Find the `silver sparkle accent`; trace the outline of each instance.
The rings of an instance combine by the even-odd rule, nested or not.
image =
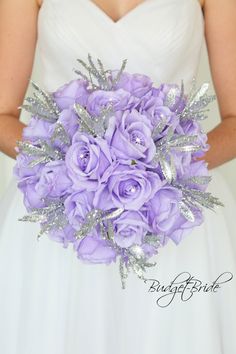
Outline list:
[[[43,234],[48,233],[53,229],[63,229],[68,223],[67,217],[64,213],[64,205],[62,201],[48,201],[49,205],[45,207],[41,208],[32,208],[30,213],[18,219],[19,221],[36,222],[40,222],[41,224],[41,228],[39,233],[37,237],[38,240]]]
[[[147,233],[144,237],[143,241],[148,244],[156,248],[157,248],[161,245],[160,240],[160,236],[155,234],[149,233]]]
[[[190,221],[194,221],[194,210],[198,210],[201,211],[203,207],[207,208],[213,211],[214,211],[216,207],[223,206],[225,205],[218,199],[219,198],[213,196],[210,192],[207,192],[193,188],[186,184],[185,180],[182,184],[180,180],[178,183],[172,181],[172,185],[177,188],[181,190],[183,195],[182,200],[179,205],[180,207],[180,212],[184,215],[186,219]]]
[[[152,137],[154,141],[163,130],[166,126],[167,121],[166,117],[162,117],[161,122],[160,120],[154,128],[152,132]]]
[[[155,142],[156,148],[156,152],[152,161],[152,165],[155,166],[159,163],[163,174],[166,179],[169,183],[176,179],[176,170],[173,155],[173,151],[190,152],[194,152],[199,151],[203,148],[199,145],[194,143],[198,137],[197,135],[190,136],[182,135],[175,135],[172,127],[170,127],[167,132],[166,136],[162,137],[162,138]]]
[[[22,152],[28,155],[29,156],[33,156],[36,158],[28,164],[29,167],[33,167],[40,163],[46,163],[55,160],[64,160],[64,155],[58,150],[49,145],[46,141],[39,139],[34,143],[34,144],[29,141],[16,141],[16,145],[18,146],[20,152]]]
[[[106,107],[102,109],[99,116],[91,116],[89,112],[81,105],[77,103],[76,102],[73,106],[73,107],[78,116],[79,124],[80,122],[79,130],[83,132],[86,132],[90,134],[95,137],[103,137],[107,128],[109,119],[113,114],[113,107],[111,102],[107,107]]]
[[[164,176],[168,183],[170,183],[174,180],[176,179],[176,171],[174,163],[174,160],[172,156],[170,156],[170,163],[165,159],[164,158],[160,158],[159,161],[162,172]]]
[[[131,269],[132,269],[135,274],[142,280],[147,280],[144,275],[146,271],[147,268],[156,266],[157,262],[147,262],[147,258],[144,254],[140,248],[142,248],[138,245],[132,245],[130,248],[126,249],[126,256],[127,260],[125,262],[121,255],[120,263],[120,267],[119,268],[121,281],[122,285],[122,289],[125,289],[126,285],[126,280]]]
[[[172,87],[168,92],[164,101],[164,105],[169,107],[174,105],[173,104],[175,103],[177,94],[178,94],[179,90],[177,87]]]
[[[52,123],[56,122],[59,116],[60,112],[60,111],[55,102],[53,99],[52,94],[47,92],[41,88],[34,82],[31,79],[30,82],[35,90],[37,91],[33,93],[33,97],[28,97],[24,100],[30,104],[26,105],[28,104],[22,104],[24,105],[17,107],[20,109],[24,109],[29,112],[33,115],[35,115],[39,118],[50,122]]]
[[[63,143],[67,145],[70,145],[71,141],[70,142],[70,138],[64,127],[61,123],[57,122],[56,127],[55,125],[54,131],[51,137],[51,141],[53,142],[57,139],[61,141]]]
[[[192,81],[192,86],[189,95],[188,94],[186,105],[183,111],[179,113],[179,117],[181,120],[185,119],[198,120],[202,120],[207,118],[207,114],[206,113],[210,111],[204,107],[208,106],[207,105],[216,99],[216,95],[208,95],[207,92],[209,88],[209,83],[207,82],[203,83],[197,90],[196,87],[196,78],[194,77]]]
[[[75,73],[79,75],[88,82],[90,86],[88,87],[92,89],[92,90],[96,90],[100,89],[105,90],[112,90],[119,80],[121,75],[125,68],[127,61],[127,59],[123,59],[121,67],[116,76],[115,76],[113,80],[110,76],[111,70],[109,69],[105,69],[101,59],[97,58],[97,62],[98,66],[97,68],[92,58],[91,54],[88,54],[88,63],[87,63],[81,59],[77,59],[77,60],[87,72],[88,74],[83,73],[79,70],[74,69]],[[95,80],[96,82],[93,81]]]
[[[195,217],[192,211],[184,201],[180,201],[179,204],[179,208],[181,213],[188,221],[193,222],[195,221]]]
[[[184,178],[186,179],[181,179],[181,181],[180,181],[182,185],[188,186],[192,184],[201,185],[205,185],[210,183],[212,179],[212,177],[210,176],[192,176],[194,177]]]
[[[124,209],[122,208],[118,208],[112,212],[108,211],[104,211],[100,209],[95,208],[88,212],[83,223],[82,224],[79,230],[75,233],[75,237],[78,239],[85,237],[94,227],[98,225],[100,226],[100,230],[103,235],[107,235],[107,231],[105,225],[104,227],[103,221],[106,221],[117,217],[123,213]],[[113,235],[111,229],[111,225],[109,225],[109,237],[113,239]]]

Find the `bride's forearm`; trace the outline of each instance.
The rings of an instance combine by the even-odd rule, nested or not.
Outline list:
[[[211,169],[221,165],[224,163],[233,159],[236,157],[236,117],[229,117],[222,120],[220,124],[219,124],[212,130],[208,134],[208,141],[210,148],[206,153],[203,158],[208,162],[208,168]]]
[[[23,129],[26,125],[20,121],[17,117],[10,115],[1,114],[0,117],[0,152],[2,152],[8,156],[14,159],[15,159],[17,153],[14,148],[15,148],[16,144],[16,140],[21,140],[22,138],[22,131]]]

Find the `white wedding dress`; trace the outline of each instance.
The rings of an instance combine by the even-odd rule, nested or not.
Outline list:
[[[160,281],[165,287],[182,272],[187,272],[209,285],[224,272],[232,273],[234,277],[215,291],[198,291],[187,301],[182,301],[179,293],[168,306],[162,307],[155,301],[165,293],[148,291],[152,282],[145,283],[130,272],[125,290],[121,288],[118,263],[110,265],[87,265],[78,260],[72,247],[63,248],[61,244],[52,241],[45,235],[37,241],[39,225],[17,221],[26,213],[21,192],[17,189],[16,182],[13,178],[0,203],[0,354],[236,354],[236,223],[235,218],[236,204],[226,183],[219,171],[211,170],[213,177],[209,190],[225,204],[225,208],[218,208],[216,212],[206,211],[204,224],[196,229],[177,246],[171,241],[158,253],[156,268],[150,268],[146,276]],[[132,72],[147,73],[157,85],[163,82],[179,83],[183,78],[186,90],[190,88],[192,78],[197,73],[201,48],[204,38],[204,18],[198,0],[146,0],[120,19],[116,23],[90,0],[44,0],[38,19],[38,38],[40,78],[39,84],[46,89],[54,90],[64,83],[77,77],[73,70],[80,68],[76,58],[87,59],[87,52],[95,58],[99,57],[107,68],[119,68],[123,58],[128,58],[126,70]]]

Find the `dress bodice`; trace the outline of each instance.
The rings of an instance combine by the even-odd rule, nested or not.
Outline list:
[[[145,0],[119,20],[115,22],[90,0],[44,0],[38,15],[38,47],[40,66],[40,81],[45,89],[53,90],[64,83],[77,77],[72,69],[81,69],[80,64],[75,59],[80,58],[86,61],[88,52],[95,58],[99,57],[107,69],[115,69],[119,68],[123,59],[127,58],[126,71],[148,74],[156,85],[165,82],[180,83],[183,78],[185,85],[185,89],[189,89],[193,76],[197,74],[201,48],[204,36],[204,18],[199,0]]]

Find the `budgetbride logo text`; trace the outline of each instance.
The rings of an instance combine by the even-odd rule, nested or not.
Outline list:
[[[213,282],[209,283],[204,283],[200,280],[188,272],[182,272],[175,277],[170,283],[166,285],[162,284],[159,280],[151,278],[149,279],[145,279],[145,283],[149,285],[148,292],[153,293],[159,294],[156,300],[156,304],[160,307],[166,307],[170,305],[178,295],[181,301],[185,302],[191,299],[193,295],[201,293],[215,293],[226,283],[232,280],[233,276],[232,272],[224,272],[219,275]]]

